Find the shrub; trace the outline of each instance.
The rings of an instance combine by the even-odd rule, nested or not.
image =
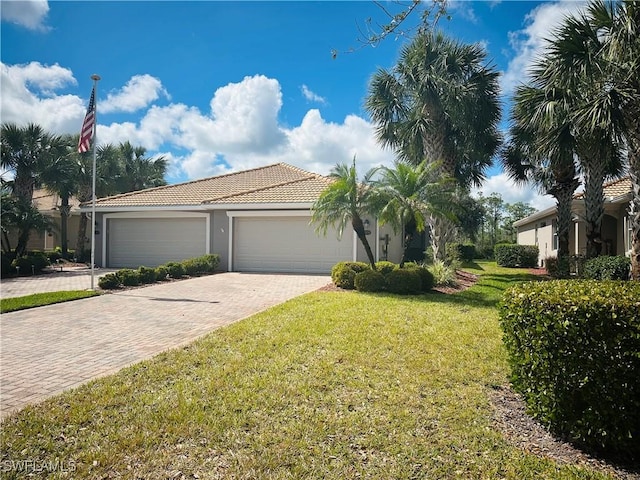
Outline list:
[[[584,265],[584,277],[588,279],[599,280],[629,280],[631,262],[628,257],[620,256],[600,256],[586,261]]]
[[[419,274],[421,281],[421,289],[423,292],[427,292],[431,291],[435,284],[435,279],[433,275],[426,266],[421,266],[417,271]]]
[[[57,249],[54,250],[45,252],[45,254],[47,257],[50,263],[52,264],[63,258],[61,250]]]
[[[355,275],[354,284],[356,290],[364,292],[376,292],[383,291],[386,286],[385,276],[380,272],[369,269],[358,273]]]
[[[116,273],[120,281],[123,286],[136,286],[140,284],[140,276],[137,270],[130,269],[124,268],[126,269],[119,269]]]
[[[396,268],[397,268],[397,265],[391,262],[387,261],[380,261],[375,264],[376,266],[377,271],[384,275],[386,275],[392,271]]]
[[[538,247],[533,245],[498,244],[494,248],[495,259],[498,265],[505,267],[525,267],[532,268],[537,266],[539,251]]]
[[[429,268],[429,270],[433,277],[433,281],[435,285],[444,286],[453,286],[457,285],[456,274],[456,270],[452,265],[448,265],[444,262],[442,260],[438,260],[432,264]]]
[[[566,278],[570,272],[570,268],[571,262],[570,258],[564,258],[562,262],[565,262],[563,268],[559,268],[561,267],[561,260],[556,257],[548,257],[544,259],[544,263],[547,274],[553,278],[559,279],[562,278]]]
[[[156,269],[143,266],[140,266],[138,269],[139,278],[141,283],[146,284],[154,283],[157,278],[157,274]]]
[[[640,455],[640,383],[637,378],[640,367],[640,283],[630,282],[579,280],[557,280],[549,282],[528,282],[506,290],[500,309],[500,320],[512,370],[512,381],[515,389],[522,393],[532,414],[555,431],[594,448]]]
[[[219,255],[215,254],[207,254],[199,258],[202,258],[205,264],[205,268],[204,272],[209,273],[213,273],[217,268],[219,264],[220,260]]]
[[[354,282],[356,274],[366,270],[371,269],[369,265],[363,262],[338,262],[332,269],[331,274],[332,280],[336,286],[346,289],[354,289],[355,287]]]
[[[19,270],[22,275],[41,272],[46,266],[51,265],[47,257],[43,252],[37,251],[33,251],[24,256],[14,259],[11,266]]]
[[[157,281],[167,281],[169,273],[167,267],[162,265],[155,268],[156,278]]]
[[[107,290],[108,289],[114,289],[118,288],[122,285],[120,279],[116,273],[109,273],[99,278],[98,282],[98,286],[103,289]]]
[[[387,289],[390,293],[403,294],[415,294],[420,293],[422,288],[421,281],[421,276],[419,272],[419,268],[399,269],[399,268],[389,273],[386,277]]]
[[[182,264],[177,262],[170,262],[165,265],[167,270],[169,277],[176,279],[182,278],[185,274],[184,268]]]
[[[13,252],[9,253],[2,252],[0,253],[1,265],[1,274],[3,275],[12,274],[16,272],[15,268],[12,264],[14,256]]]
[[[466,261],[468,262],[473,261],[476,256],[476,249],[474,244],[447,243],[445,248],[446,254],[446,258],[450,261],[454,262],[459,261]]]
[[[191,258],[193,259],[188,259],[181,262],[182,266],[183,266],[184,274],[190,276],[194,276],[204,271],[205,267],[203,262],[198,258]]]

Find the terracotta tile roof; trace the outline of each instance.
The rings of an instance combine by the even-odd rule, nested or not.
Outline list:
[[[183,183],[153,188],[97,199],[96,207],[176,206],[192,206],[206,204],[261,203],[290,203],[313,202],[330,182],[329,178],[283,163]]]
[[[613,198],[622,196],[630,193],[632,190],[630,177],[625,177],[618,180],[608,182],[603,185],[603,193],[605,198]],[[580,199],[584,197],[584,192],[575,195],[575,199]]]

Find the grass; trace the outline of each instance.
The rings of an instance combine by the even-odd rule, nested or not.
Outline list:
[[[353,478],[408,479],[600,479],[609,477],[583,466],[558,464],[512,447],[492,425],[489,393],[493,387],[506,383],[507,367],[495,306],[505,288],[514,282],[532,279],[523,271],[512,271],[481,263],[472,270],[483,275],[475,287],[455,295],[431,294],[405,297],[349,292],[314,292],[217,331],[188,346],[165,353],[18,413],[3,422],[1,465],[28,460],[42,463],[57,460],[73,465],[75,478],[172,478],[347,479]],[[4,478],[16,478],[20,474],[10,470]]]
[[[60,291],[54,292],[38,293],[20,297],[8,298],[4,298],[0,300],[0,312],[4,313],[53,304],[90,297],[100,294],[98,292],[83,290],[76,290],[74,291]]]

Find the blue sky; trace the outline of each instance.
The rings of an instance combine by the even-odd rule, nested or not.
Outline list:
[[[394,161],[392,152],[381,149],[375,141],[372,126],[363,105],[371,75],[379,68],[391,68],[406,37],[389,38],[375,48],[365,47],[348,54],[349,49],[359,46],[360,29],[366,29],[366,20],[385,22],[384,12],[372,2],[95,2],[1,1],[1,122],[35,122],[56,133],[79,133],[92,85],[91,74],[96,73],[103,78],[98,84],[98,143],[116,143],[127,140],[145,147],[149,155],[164,155],[171,161],[167,181],[174,183],[283,161],[325,175],[337,162],[348,162],[356,155],[360,170]],[[488,50],[488,58],[502,74],[501,80],[505,120],[513,87],[526,79],[527,66],[541,51],[542,41],[566,14],[577,11],[583,3],[573,0],[539,2],[495,1],[455,1],[448,4],[452,20],[440,20],[438,27],[465,42],[480,42]],[[499,191],[507,202],[525,201],[540,209],[554,202],[529,188],[513,186],[496,164],[481,190],[486,194]],[[381,3],[390,10],[398,7],[392,2]],[[332,60],[332,48],[341,53]]]

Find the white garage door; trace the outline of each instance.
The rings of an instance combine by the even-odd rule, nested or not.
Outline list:
[[[234,222],[234,254],[233,271],[311,273],[330,273],[331,267],[337,262],[352,259],[353,243],[351,229],[346,229],[341,241],[338,241],[334,230],[330,229],[325,237],[316,233],[313,225],[309,225],[310,217],[235,217]]]
[[[172,261],[178,261],[206,254],[206,220],[203,216],[196,218],[113,218],[107,220],[107,266],[113,268],[131,267],[136,268],[141,265],[153,267]]]

